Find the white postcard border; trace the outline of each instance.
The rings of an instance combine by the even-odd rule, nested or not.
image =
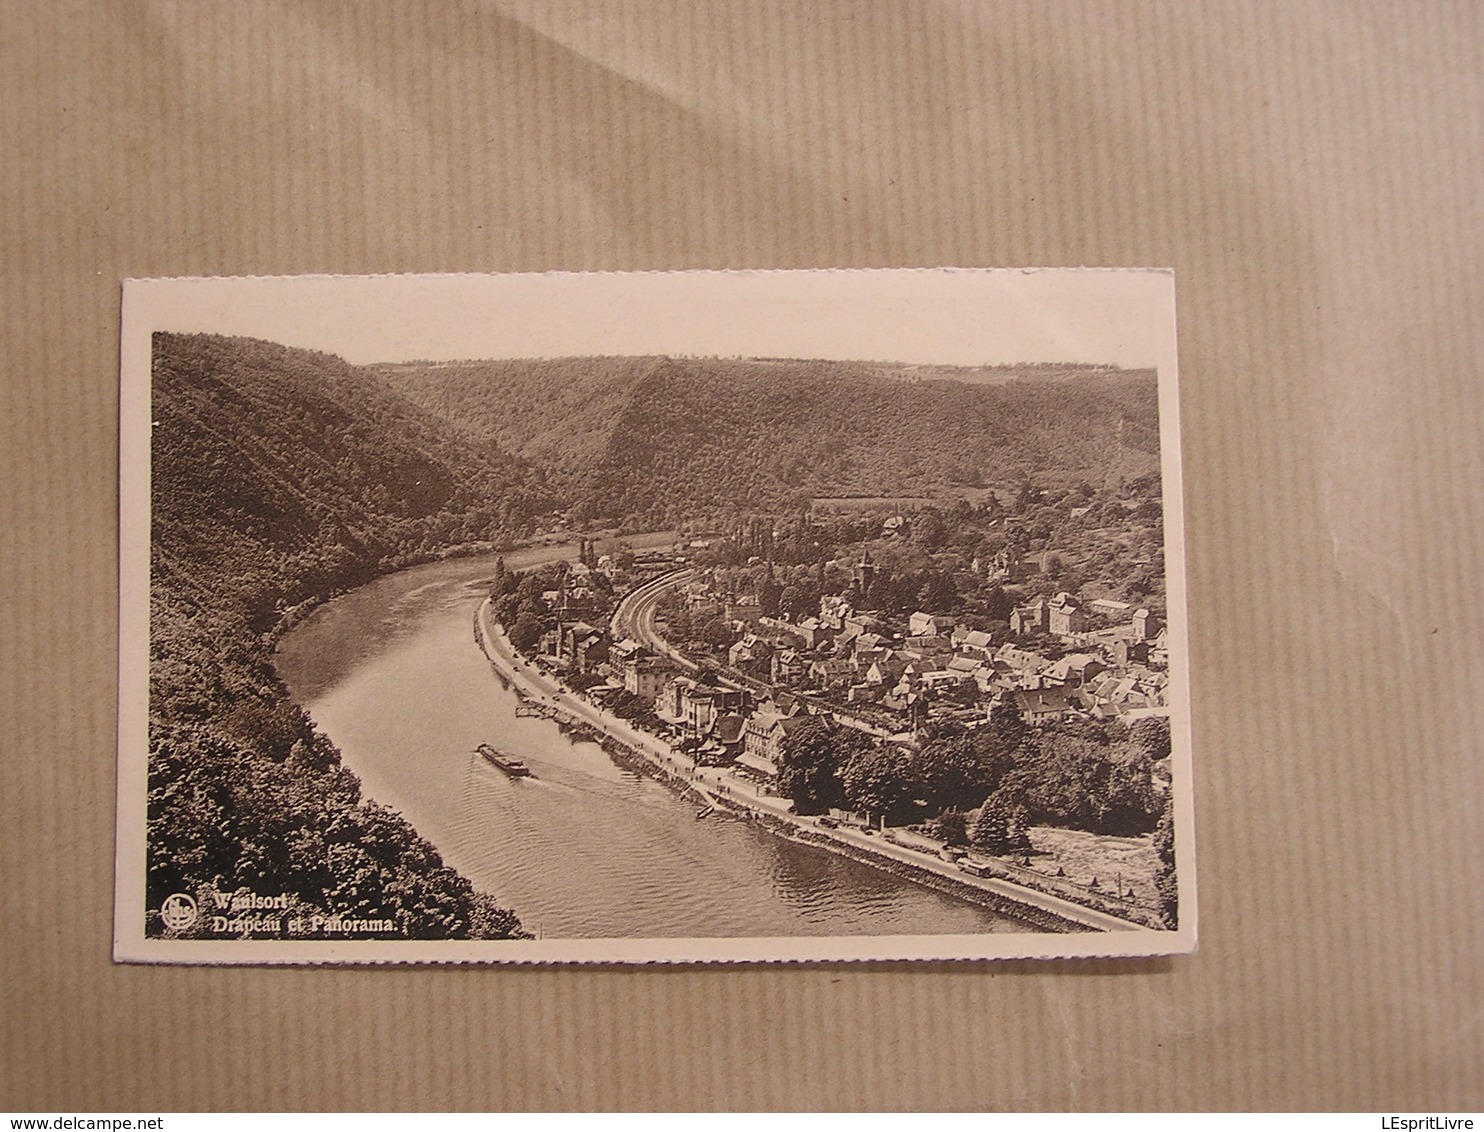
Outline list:
[[[1147,268],[937,268],[864,270],[243,277],[125,280],[122,304],[120,416],[119,739],[114,959],[131,963],[262,965],[379,964],[653,964],[987,960],[1166,956],[1194,952],[1197,942],[1196,868],[1182,473],[1173,271]],[[821,283],[846,295],[862,326],[877,322],[862,304],[897,303],[896,313],[930,306],[966,283],[1013,289],[1014,283],[1073,279],[1111,292],[1137,279],[1148,333],[1156,338],[1148,364],[1157,370],[1169,641],[1169,695],[1180,928],[1173,931],[1140,930],[1062,934],[1038,932],[952,936],[866,936],[488,941],[215,941],[147,939],[145,931],[149,650],[151,339],[157,329],[250,335],[320,349],[281,330],[297,318],[312,323],[315,302],[366,300],[372,320],[389,295],[414,303],[528,290],[544,303],[561,294],[609,304],[609,320],[628,319],[636,288],[646,304],[680,294],[734,307],[748,295],[773,294],[780,310],[798,307],[802,295],[819,295]],[[682,350],[600,349],[578,342],[565,353],[686,352]],[[468,357],[537,356],[516,353],[472,353]],[[1060,360],[1026,356],[1017,361]]]

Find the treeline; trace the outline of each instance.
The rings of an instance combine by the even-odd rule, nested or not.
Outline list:
[[[533,516],[558,504],[531,468],[489,441],[472,439],[401,398],[371,374],[331,356],[248,339],[156,334],[153,378],[153,500],[157,565],[232,579],[231,595],[263,631],[273,622],[279,609],[463,544],[507,540],[524,532]]]
[[[946,727],[912,748],[881,742],[864,733],[815,716],[802,721],[784,741],[777,784],[798,814],[822,814],[837,807],[894,825],[920,824],[950,845],[969,846],[996,855],[1029,853],[1031,826],[1053,826],[1107,835],[1130,836],[1151,833],[1157,857],[1156,890],[1160,914],[1167,928],[1179,926],[1169,759],[1171,748],[1169,720],[1155,716],[1130,725],[1089,720],[1041,730],[1030,728],[1012,712],[1001,712],[978,728]]]
[[[1011,815],[1011,841],[985,847],[1000,853],[1015,847],[1014,833],[1035,825],[1057,826],[1101,834],[1132,836],[1154,831],[1168,796],[1158,781],[1157,765],[1170,755],[1168,719],[1144,719],[1131,726],[1089,720],[1042,730],[1029,729],[1013,712],[1003,711],[978,728],[944,727],[913,748],[883,742],[818,717],[805,720],[785,739],[778,785],[800,814],[818,814],[836,806],[896,824],[936,822],[985,807]]]
[[[156,334],[153,361],[153,451],[148,884],[149,932],[164,933],[156,911],[169,894],[248,891],[289,896],[304,912],[396,921],[400,938],[505,938],[522,934],[517,918],[474,891],[402,817],[361,797],[358,781],[283,688],[272,667],[266,637],[288,610],[467,542],[503,542],[520,536],[553,500],[536,475],[494,445],[468,439],[383,387],[379,380],[333,357],[252,340]]]
[[[529,651],[537,644],[555,611],[544,597],[546,593],[560,589],[568,577],[570,565],[563,561],[524,571],[508,571],[502,556],[496,563],[496,569],[489,593],[494,621],[504,626],[515,648],[520,651]],[[605,602],[611,602],[614,595],[611,581],[602,573],[593,571],[584,578],[583,584],[595,590]]]
[[[856,362],[646,358],[567,358],[382,368],[383,374],[407,396],[543,465],[555,485],[574,500],[578,519],[606,518],[663,525],[722,506],[775,509],[817,496],[940,493],[947,488],[1013,481],[1034,473],[1047,482],[1072,482],[1091,474],[1107,480],[1153,472],[1158,468],[1157,390],[1154,372],[1087,368],[1085,377],[1022,375],[1017,381],[994,369],[953,371],[965,380],[901,381],[902,367]]]
[[[714,518],[709,529],[722,532],[694,555],[693,564],[710,568],[723,592],[757,594],[765,616],[781,612],[797,617],[818,611],[820,594],[846,594],[855,607],[898,615],[924,610],[958,614],[973,628],[1006,631],[1013,606],[1064,590],[1090,598],[1112,598],[1164,612],[1163,518],[1158,474],[1133,477],[1096,489],[1083,481],[1064,489],[1045,489],[1022,483],[1003,504],[992,494],[973,504],[964,500],[902,514],[887,510],[817,517],[805,511]],[[872,565],[863,586],[853,566],[864,558]],[[1002,558],[1014,567],[1009,579],[994,567]],[[896,524],[889,533],[882,529],[886,520]]]

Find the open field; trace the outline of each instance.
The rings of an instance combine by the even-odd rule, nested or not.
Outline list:
[[[1031,857],[1035,870],[1054,873],[1058,867],[1064,869],[1067,880],[1086,884],[1093,876],[1097,877],[1104,891],[1112,892],[1120,877],[1124,891],[1132,888],[1140,902],[1152,901],[1158,862],[1151,835],[1132,837],[1117,837],[1051,827],[1033,827],[1027,832],[1034,848]]]

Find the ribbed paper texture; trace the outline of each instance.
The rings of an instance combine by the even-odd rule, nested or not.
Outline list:
[[[1484,248],[1481,14],[1477,4],[676,3],[664,4],[13,4],[0,42],[0,232],[4,277],[0,395],[0,691],[3,1058],[0,1107],[59,1111],[248,1108],[1339,1108],[1440,1111],[1484,1105],[1481,717],[1481,350]],[[1179,302],[1202,948],[1178,961],[716,970],[228,970],[114,967],[110,962],[114,780],[118,281],[156,274],[943,265],[1173,266]]]

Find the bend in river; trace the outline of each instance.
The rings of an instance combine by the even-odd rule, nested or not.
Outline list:
[[[330,603],[281,639],[275,663],[293,695],[337,746],[370,797],[401,812],[454,866],[545,938],[795,936],[978,933],[1033,930],[1015,920],[813,846],[787,841],[744,822],[715,817],[697,822],[694,808],[660,783],[618,767],[592,742],[569,742],[550,721],[516,717],[517,699],[499,684],[472,637],[472,614],[492,583],[494,556],[440,562],[388,576]],[[474,753],[479,742],[491,742],[525,759],[534,777],[511,779]],[[507,566],[518,569],[572,555],[569,547],[544,547],[506,554]]]

